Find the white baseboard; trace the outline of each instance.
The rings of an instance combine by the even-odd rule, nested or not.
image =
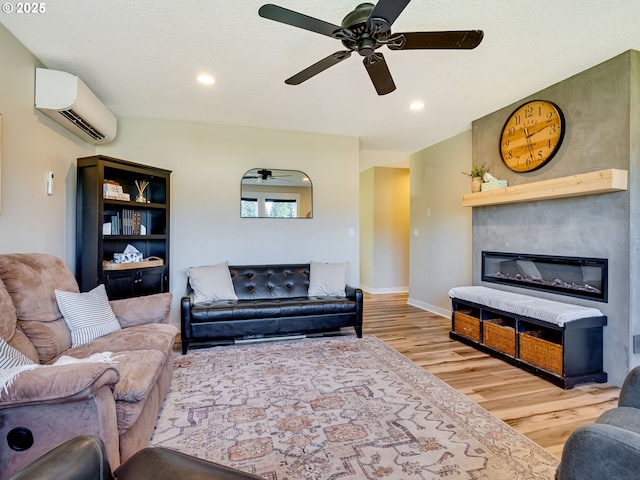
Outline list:
[[[445,309],[423,302],[410,298],[407,300],[407,304],[411,305],[426,311],[437,314],[444,317],[451,318],[451,310]]]
[[[364,291],[371,294],[379,294],[402,293],[409,293],[409,287],[401,287],[381,288],[377,288],[371,287],[364,285],[360,285],[360,288]]]

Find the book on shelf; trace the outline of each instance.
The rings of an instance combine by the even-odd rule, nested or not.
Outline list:
[[[142,215],[140,211],[128,209],[123,209],[122,211],[108,217],[110,221],[103,225],[103,235],[146,235],[146,228],[142,223]]]

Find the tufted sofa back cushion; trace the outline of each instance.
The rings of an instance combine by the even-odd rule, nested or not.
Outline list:
[[[308,293],[310,264],[294,264],[292,265],[262,265],[240,266],[229,266],[231,276],[235,292],[239,300],[286,298],[299,297],[306,297]]]

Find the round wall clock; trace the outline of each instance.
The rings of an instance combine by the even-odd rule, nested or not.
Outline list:
[[[530,172],[543,166],[556,154],[562,142],[565,131],[565,124],[564,117],[559,107],[552,102],[541,100],[534,100],[519,106],[510,116],[503,127],[500,142],[500,153],[505,164],[512,170],[516,172]]]

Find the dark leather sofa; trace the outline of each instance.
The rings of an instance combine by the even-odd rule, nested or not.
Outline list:
[[[232,282],[238,301],[222,300],[204,303],[193,303],[193,291],[188,283],[187,294],[181,299],[181,329],[182,353],[186,353],[190,346],[202,345],[231,344],[236,339],[241,339],[327,332],[346,327],[354,327],[357,336],[362,338],[363,304],[363,291],[347,285],[345,289],[346,296],[308,297],[310,264],[270,265],[229,266]]]
[[[15,475],[9,480],[159,480],[177,480],[181,479],[198,480],[260,480],[260,477],[161,447],[141,449],[113,472],[110,468],[104,443],[97,437],[85,435],[76,437],[58,446],[33,462]]]

